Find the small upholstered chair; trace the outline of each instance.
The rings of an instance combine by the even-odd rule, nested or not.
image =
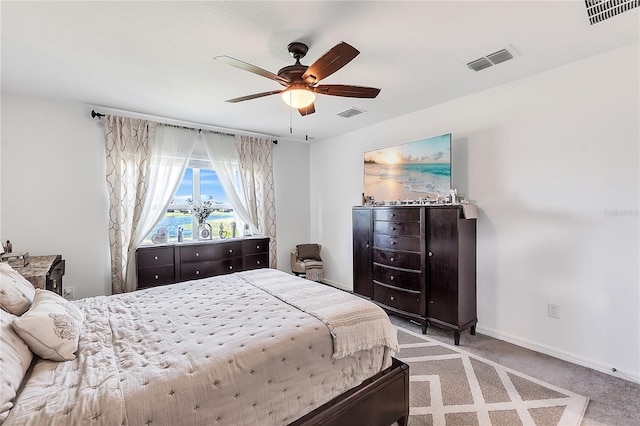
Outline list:
[[[303,276],[307,279],[320,282],[323,280],[323,262],[320,256],[321,246],[320,244],[298,244],[295,249],[291,250],[291,268],[293,273],[297,276]]]

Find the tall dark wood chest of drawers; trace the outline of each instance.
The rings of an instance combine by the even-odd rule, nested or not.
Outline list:
[[[269,267],[269,238],[244,238],[230,240],[206,242],[193,242],[139,247],[136,252],[138,285],[140,289],[230,273],[257,268]]]
[[[353,222],[353,252],[354,292],[371,299],[389,312],[419,322],[424,334],[428,323],[453,330],[455,345],[459,344],[460,331],[470,328],[473,335],[477,321],[476,302],[476,219],[464,219],[463,208],[458,205],[432,206],[354,207],[352,212]]]

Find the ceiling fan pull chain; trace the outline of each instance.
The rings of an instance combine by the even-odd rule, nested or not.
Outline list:
[[[305,121],[305,140],[307,141],[309,140],[308,131],[308,121],[309,120]],[[305,108],[307,115],[308,113],[308,106],[306,106]],[[306,117],[306,114],[305,115]]]

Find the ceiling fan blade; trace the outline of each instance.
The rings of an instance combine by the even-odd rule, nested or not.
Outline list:
[[[312,103],[306,107],[302,108],[299,108],[298,110],[302,117],[310,114],[315,113],[315,107],[314,103]]]
[[[269,79],[273,80],[287,84],[289,80],[261,68],[237,59],[225,55],[213,57],[214,59],[243,70],[265,77]]]
[[[307,69],[301,78],[308,84],[313,84],[327,77],[346,65],[357,56],[360,52],[352,46],[344,42],[341,42],[335,46],[326,53],[307,68]]]
[[[375,98],[380,93],[381,89],[369,87],[346,85],[320,85],[312,89],[314,92],[326,95],[347,97],[360,98]]]
[[[231,103],[235,103],[258,98],[275,94],[281,93],[283,91],[281,90],[273,90],[275,91],[271,91],[254,94],[236,98],[232,99],[226,100],[226,102]]]

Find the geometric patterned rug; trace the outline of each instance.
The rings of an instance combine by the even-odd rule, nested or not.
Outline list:
[[[409,426],[493,425],[498,426],[534,425],[541,426],[579,426],[588,403],[588,398],[536,379],[481,357],[476,356],[457,347],[440,342],[397,326],[400,350],[396,357],[410,366],[410,409]]]

